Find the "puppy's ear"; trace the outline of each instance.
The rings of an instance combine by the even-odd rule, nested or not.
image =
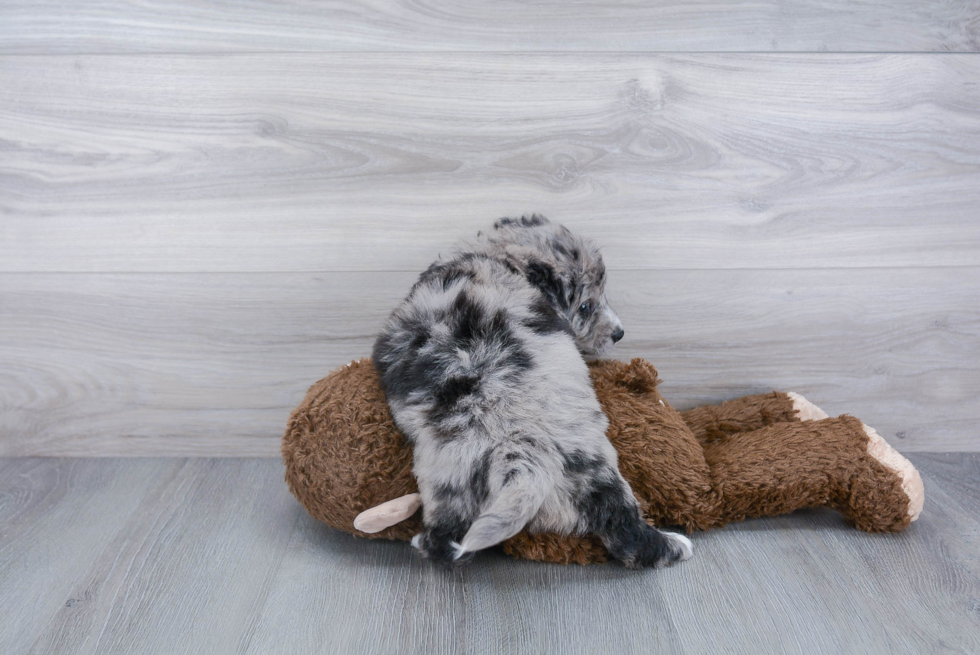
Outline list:
[[[504,217],[494,223],[494,229],[498,230],[504,227],[522,227],[526,228],[533,227],[537,227],[542,225],[549,224],[550,220],[538,214],[533,214],[529,217],[523,216],[518,219]]]
[[[564,310],[568,310],[570,301],[569,282],[563,279],[550,264],[533,259],[526,266],[526,277],[531,284],[541,290],[554,304]]]

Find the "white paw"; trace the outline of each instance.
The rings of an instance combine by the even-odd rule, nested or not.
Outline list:
[[[680,562],[689,559],[693,556],[693,545],[690,539],[683,535],[676,533],[664,533],[666,537],[677,544],[681,551]]]
[[[829,415],[826,412],[809,401],[800,394],[793,392],[788,392],[787,395],[792,399],[794,409],[797,413],[800,420],[802,421],[826,419]]]
[[[455,541],[451,541],[450,546],[453,550],[453,560],[458,560],[465,555],[468,551],[461,545]]]
[[[422,534],[421,533],[414,535],[411,541],[411,545],[416,549],[420,549],[420,542]]]

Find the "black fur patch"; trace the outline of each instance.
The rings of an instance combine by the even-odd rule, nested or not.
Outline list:
[[[481,323],[484,317],[484,312],[480,305],[472,301],[465,291],[461,291],[456,297],[450,309],[450,320],[453,327],[453,338],[464,348],[471,346],[474,340],[482,331]]]
[[[471,394],[477,386],[479,381],[476,377],[470,376],[465,376],[461,377],[448,378],[435,394],[437,400],[442,404],[449,406],[455,404],[461,397]]]
[[[440,421],[453,413],[457,403],[460,399],[473,393],[479,385],[479,379],[473,376],[449,377],[438,387],[433,395],[435,402],[429,414],[430,419],[436,422]]]
[[[577,504],[580,515],[586,524],[587,531],[604,536],[616,535],[621,532],[625,526],[632,522],[630,513],[636,514],[635,508],[628,508],[624,502],[622,484],[612,472],[605,472],[594,477],[579,499]]]
[[[524,321],[524,325],[536,333],[544,335],[559,332],[563,332],[574,338],[574,333],[567,319],[562,315],[549,303],[543,298],[537,298],[530,308],[532,317]]]
[[[564,283],[549,264],[536,260],[532,260],[527,267],[526,277],[531,284],[543,292],[552,302],[556,306],[566,311],[569,307],[569,295]]]
[[[498,309],[483,328],[480,336],[485,340],[490,341],[500,341],[501,345],[508,346],[515,345],[516,343],[512,336],[508,322],[507,312],[503,309]]]
[[[577,506],[587,531],[597,535],[601,538],[613,556],[629,567],[643,567],[677,559],[679,555],[672,547],[670,541],[660,532],[646,523],[642,518],[636,505],[626,501],[623,484],[612,472],[600,473],[578,499]]]
[[[505,355],[498,363],[509,368],[511,377],[518,376],[534,364],[531,355],[522,347],[521,343],[513,334],[509,325],[506,311],[502,309],[495,312],[492,316],[488,317],[480,305],[470,300],[464,291],[459,293],[450,310],[451,318],[453,322],[453,339],[461,349],[473,351],[478,343],[494,346]]]
[[[567,248],[560,240],[554,239],[550,239],[548,242],[549,247],[555,252],[557,252],[568,260],[577,261],[580,254],[578,249],[573,247],[571,249]]]
[[[412,345],[422,340],[422,332],[417,332],[408,344],[396,344],[391,333],[383,334],[377,341],[372,353],[374,364],[380,375],[382,383],[389,400],[403,400],[413,391],[421,389],[432,389],[445,375],[445,365],[432,356],[416,351],[410,355],[406,353]]]
[[[469,486],[469,492],[473,494],[473,498],[478,505],[482,505],[486,500],[489,495],[489,473],[492,461],[492,450],[487,449],[483,454],[473,465],[470,475]]]
[[[455,551],[450,543],[461,541],[470,525],[469,521],[448,509],[450,504],[440,505],[440,511],[427,519],[429,526],[422,535],[419,545],[426,558],[445,564],[454,563]],[[470,556],[460,561],[456,559],[455,563],[462,563],[473,558]]]
[[[441,277],[443,291],[447,290],[457,282],[463,279],[470,281],[475,280],[475,275],[472,271],[459,269],[460,268],[452,268],[444,272]]]
[[[423,320],[415,320],[405,326],[413,335],[411,340],[408,346],[408,350],[417,352],[427,344],[430,337],[430,328],[427,322]]]
[[[502,227],[514,226],[519,227],[536,227],[550,223],[547,218],[537,214],[533,214],[529,217],[523,216],[518,219],[504,217],[494,223],[494,229],[499,229]]]
[[[602,467],[604,463],[604,459],[598,456],[591,456],[579,450],[575,450],[570,452],[561,452],[564,468],[566,475],[570,474],[581,475],[592,475]]]
[[[447,262],[437,262],[430,265],[427,270],[420,275],[418,280],[412,289],[412,295],[420,285],[439,283],[444,292],[461,280],[471,281],[475,279],[475,272],[466,264],[475,259],[489,259],[486,255],[467,253]]]
[[[533,365],[533,359],[529,352],[520,346],[514,341],[507,355],[502,362],[509,370],[506,375],[507,379],[514,383],[519,382],[523,373],[529,370]]]
[[[443,483],[435,486],[433,490],[433,496],[435,500],[440,501],[440,505],[451,499],[460,495],[461,491],[458,487],[450,483]]]

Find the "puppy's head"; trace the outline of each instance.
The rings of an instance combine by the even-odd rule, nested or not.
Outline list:
[[[496,222],[492,233],[480,236],[490,254],[503,258],[543,292],[553,310],[566,320],[574,335],[577,347],[587,359],[602,357],[625,335],[621,322],[609,305],[605,295],[605,267],[597,247],[587,240],[577,237],[564,227],[537,215],[517,219],[504,218]]]

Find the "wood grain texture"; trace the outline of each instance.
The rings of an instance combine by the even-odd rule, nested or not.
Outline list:
[[[91,599],[71,594],[74,582],[88,570],[101,552],[120,537],[157,477],[165,474],[173,466],[170,460],[149,461],[23,459],[5,462],[0,478],[0,581],[0,608],[0,653],[25,653],[36,638],[48,629],[49,621],[61,608],[72,608]]]
[[[279,462],[264,460],[193,460],[180,462],[171,475],[162,477],[133,514],[124,533],[117,536],[73,584],[70,594],[83,602],[61,606],[30,651],[36,653],[116,653],[155,652],[164,644],[168,652],[232,652],[260,613],[288,544],[288,538],[301,511],[284,491]]]
[[[503,215],[539,211],[601,241],[612,269],[799,268],[970,265],[980,263],[980,58],[969,55],[612,55],[408,54],[44,57],[0,57],[0,271],[110,271],[175,272],[421,270],[440,252]]]
[[[102,0],[25,2],[10,0],[0,6],[0,53],[319,51],[390,50],[626,51],[977,51],[980,47],[980,6],[973,0],[950,2],[906,0],[809,0],[787,4],[776,0],[725,2],[714,0],[627,2],[574,1],[492,2],[466,0],[449,3],[360,0],[356,2],[279,3],[273,2],[224,3],[193,1],[134,3]]]
[[[328,273],[319,274],[8,274],[0,275],[0,454],[11,455],[159,455],[276,456],[289,411],[298,404],[309,386],[337,366],[370,353],[373,336],[417,276],[410,273]],[[799,391],[832,414],[851,413],[860,417],[902,451],[979,450],[980,392],[980,267],[951,268],[755,271],[618,271],[610,273],[609,293],[626,327],[626,337],[614,353],[617,358],[646,357],[659,368],[666,398],[680,408],[778,389]]]
[[[718,653],[778,652],[791,654],[972,653],[980,651],[980,565],[975,546],[980,525],[975,480],[980,454],[944,455],[913,453],[926,485],[926,504],[921,519],[900,535],[871,535],[849,528],[836,513],[822,510],[751,521],[693,535],[695,558],[667,570],[627,571],[617,565],[565,566],[516,561],[489,550],[464,569],[446,570],[423,562],[406,543],[361,540],[315,522],[288,496],[279,460],[181,460],[157,459],[95,460],[19,459],[0,462],[0,517],[15,502],[21,519],[37,529],[0,532],[5,584],[0,586],[4,652],[132,653],[165,650],[169,653],[560,653]]]
[[[944,453],[934,455],[923,459],[920,467],[924,473],[941,485],[950,497],[955,498],[955,502],[966,506],[966,512],[980,512],[980,459],[972,457],[963,457],[956,453]]]

